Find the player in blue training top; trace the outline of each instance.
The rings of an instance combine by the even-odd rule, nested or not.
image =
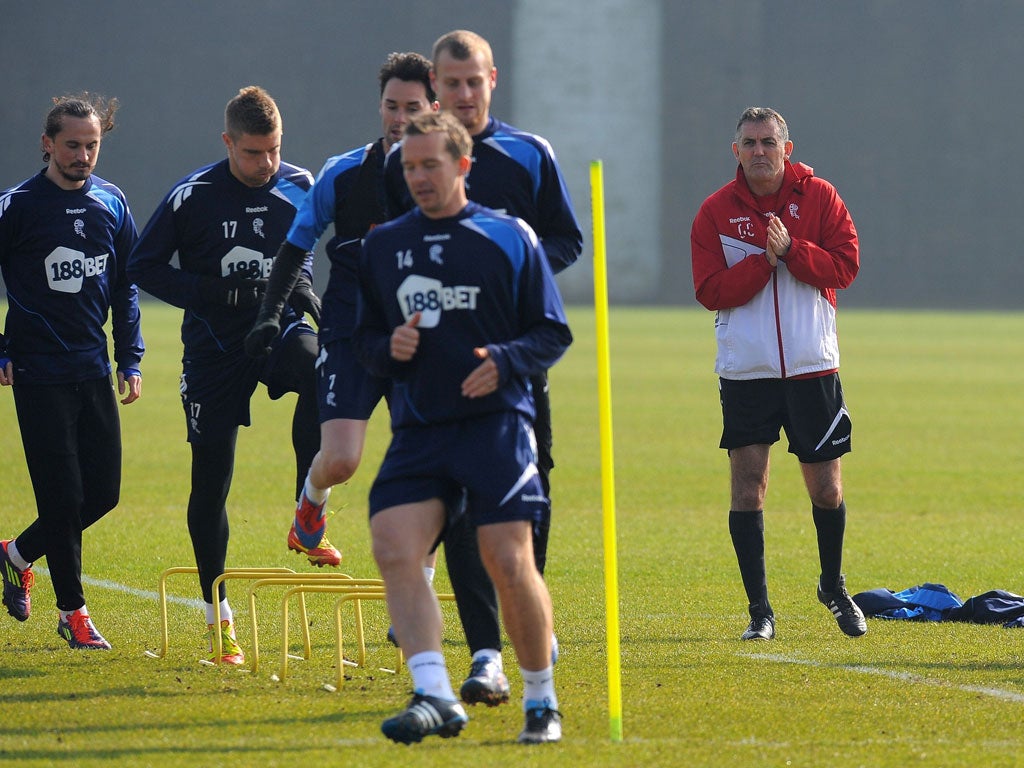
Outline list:
[[[466,183],[468,199],[525,220],[541,239],[551,270],[556,273],[571,265],[582,251],[582,237],[559,166],[548,142],[536,135],[521,131],[490,116],[491,93],[498,81],[490,46],[484,38],[470,31],[456,30],[443,35],[434,43],[432,80],[442,110],[456,115],[473,137],[473,164]],[[508,700],[509,686],[502,669],[501,638],[495,594],[475,550],[475,535],[465,519],[450,528],[445,538],[446,562],[473,662],[460,694],[466,703],[496,705]],[[539,372],[531,378],[537,410],[535,422],[541,478],[546,494],[550,497],[549,473],[553,467],[551,417],[546,372]],[[412,203],[401,175],[399,154],[393,151],[386,162],[385,179],[390,214],[407,211]],[[534,552],[538,570],[543,574],[545,569],[551,513],[548,507],[534,530]]]
[[[413,115],[436,107],[430,80],[430,61],[416,53],[391,53],[379,71],[380,102],[383,136],[374,142],[328,159],[302,204],[277,255],[257,321],[246,340],[247,351],[257,358],[266,354],[280,330],[280,317],[293,283],[299,278],[307,253],[313,250],[319,237],[333,224],[334,235],[325,247],[331,264],[318,335],[320,353],[317,360],[320,431],[320,449],[309,468],[288,539],[290,548],[315,547],[326,531],[326,502],[332,487],[347,481],[360,465],[369,417],[386,392],[388,381],[371,375],[353,359],[350,340],[355,321],[358,260],[363,237],[374,226],[386,220],[383,187],[384,158],[392,145],[400,140],[404,126]]]
[[[113,129],[118,102],[84,93],[53,99],[40,144],[47,166],[37,175],[0,194],[0,264],[9,303],[4,334],[0,334],[0,385],[12,387],[27,465],[37,505],[37,519],[14,539],[0,542],[3,603],[12,617],[25,622],[31,613],[32,563],[45,555],[60,615],[57,632],[73,649],[111,649],[90,620],[82,585],[82,533],[119,503],[122,444],[104,324],[111,314],[117,385],[125,406],[141,396],[140,364],[144,352],[137,292],[125,275],[125,264],[138,233],[122,190],[93,174],[104,134]]]
[[[224,141],[228,158],[199,169],[174,185],[150,219],[130,259],[129,274],[144,291],[185,310],[181,330],[184,351],[181,393],[192,456],[188,522],[204,597],[212,661],[242,665],[244,657],[234,638],[233,617],[221,583],[218,597],[224,653],[216,659],[213,633],[216,614],[211,585],[225,568],[229,529],[226,504],[232,478],[238,426],[250,424],[249,400],[260,382],[273,400],[288,392],[298,393],[291,429],[297,468],[296,495],[319,443],[315,395],[316,331],[303,320],[303,311],[319,318],[319,299],[313,294],[309,270],[292,293],[283,318],[286,329],[267,358],[257,362],[245,354],[243,341],[254,320],[276,251],[313,179],[307,170],[281,162],[282,120],[275,102],[264,89],[250,85],[226,104]],[[308,553],[313,563],[337,565],[341,557],[326,539]],[[169,263],[177,251],[180,269]]]
[[[413,680],[414,695],[406,710],[381,725],[386,737],[407,744],[429,735],[456,736],[468,719],[452,688],[441,650],[441,616],[436,596],[422,577],[421,566],[454,514],[470,514],[487,572],[498,591],[504,620],[522,670],[526,724],[518,739],[526,744],[560,740],[561,729],[551,663],[552,611],[550,596],[534,561],[531,529],[549,504],[539,476],[532,422],[536,412],[528,377],[554,365],[572,341],[557,286],[535,233],[523,222],[467,201],[464,180],[471,166],[472,138],[453,114],[429,112],[415,117],[407,127],[401,153],[404,176],[418,207],[368,234],[360,262],[360,303],[353,344],[357,357],[375,374],[391,378],[392,440],[370,492],[370,523],[374,555],[385,583],[392,623]]]

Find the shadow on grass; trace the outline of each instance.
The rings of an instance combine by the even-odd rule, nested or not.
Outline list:
[[[171,764],[170,759],[189,756],[195,760],[194,765],[211,765],[210,756],[222,755],[233,764],[246,765],[259,765],[258,757],[276,754],[294,756],[295,748],[292,743],[277,745],[246,746],[234,744],[208,744],[189,746],[144,746],[115,749],[104,748],[90,749],[76,746],[73,755],[76,762],[94,761],[135,760],[144,765],[158,765]],[[50,765],[68,761],[71,756],[68,749],[19,749],[15,751],[0,748],[0,760],[17,760],[24,764],[36,761]],[[493,748],[498,747],[508,750],[510,739],[484,741],[451,739],[442,740],[431,737],[420,744],[414,745],[416,753],[430,753],[433,749],[449,751],[460,746],[466,749]],[[401,749],[402,745],[391,744],[383,736],[377,735],[373,737],[346,741],[347,745],[360,744],[389,747]]]
[[[45,672],[39,670],[29,669],[13,669],[4,667],[0,667],[0,680],[17,679],[23,679],[44,676]]]
[[[51,702],[86,701],[92,699],[105,699],[112,696],[121,697],[134,697],[150,699],[157,698],[174,698],[192,694],[188,691],[177,692],[155,691],[140,687],[127,687],[90,691],[86,690],[41,692],[26,693],[6,692],[3,697],[5,703],[27,704]],[[21,675],[25,677],[30,675]]]
[[[178,746],[113,749],[102,748],[93,750],[76,746],[72,755],[65,749],[19,749],[15,752],[0,749],[0,759],[17,760],[25,764],[34,760],[52,764],[69,760],[70,756],[80,763],[89,760],[104,761],[129,759],[139,761],[144,765],[160,765],[173,756],[194,755],[196,760],[195,765],[208,765],[210,756],[219,754],[232,758],[240,758],[247,754],[252,755],[275,753],[294,753],[294,746],[283,743],[280,747],[205,744],[187,747]],[[240,764],[247,764],[244,759]]]
[[[225,727],[260,726],[302,727],[314,724],[335,725],[343,722],[377,722],[385,715],[375,712],[355,713],[339,711],[331,714],[320,715],[298,714],[292,717],[274,717],[262,719],[257,722],[250,718],[205,720],[169,723],[163,722],[155,727],[151,722],[111,723],[100,725],[90,723],[73,726],[62,725],[58,723],[27,729],[23,722],[9,727],[0,727],[0,737],[52,734],[59,739],[65,734],[93,734],[144,731],[148,734],[155,731],[160,733],[178,731],[192,732],[202,728],[220,729]],[[125,690],[106,690],[94,694],[99,697],[125,695]],[[131,695],[138,695],[138,691],[131,690]],[[26,754],[19,750],[19,758]],[[152,698],[151,694],[146,694],[146,698]],[[124,750],[127,755],[131,750]],[[4,751],[0,750],[1,757]]]

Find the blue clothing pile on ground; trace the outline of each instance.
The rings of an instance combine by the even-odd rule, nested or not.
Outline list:
[[[867,617],[903,620],[930,621],[954,621],[984,624],[1001,624],[1006,628],[1024,627],[1024,597],[1004,590],[991,590],[963,601],[943,584],[924,583],[896,592],[883,588],[857,593],[853,599]]]

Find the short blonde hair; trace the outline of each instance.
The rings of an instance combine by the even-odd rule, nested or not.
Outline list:
[[[494,66],[492,49],[488,41],[477,33],[467,30],[459,29],[447,33],[439,38],[434,44],[432,52],[432,57],[436,69],[436,63],[441,53],[446,51],[454,58],[461,61],[468,59],[476,52],[481,52],[484,56],[486,66],[490,68]]]
[[[404,132],[404,136],[427,135],[434,133],[442,133],[445,137],[445,148],[455,160],[471,155],[473,145],[471,136],[461,121],[449,112],[441,112],[427,111],[415,115],[406,126]]]

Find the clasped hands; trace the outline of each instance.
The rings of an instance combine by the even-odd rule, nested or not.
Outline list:
[[[779,217],[773,214],[769,218],[767,229],[767,238],[765,255],[769,263],[773,268],[777,266],[779,260],[784,259],[790,248],[792,240],[787,229]]]

